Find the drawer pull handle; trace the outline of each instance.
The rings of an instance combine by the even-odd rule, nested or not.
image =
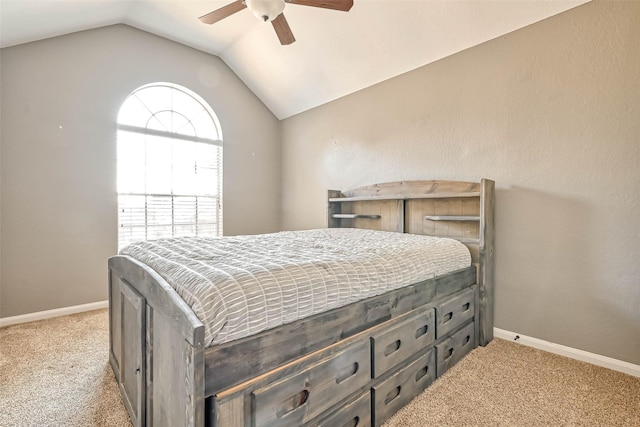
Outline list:
[[[359,419],[358,415],[343,425],[343,427],[356,427],[359,425],[360,417]]]
[[[336,384],[340,384],[341,383],[347,379],[353,376],[357,373],[359,368],[359,364],[356,362],[352,363],[354,364],[348,366],[344,369],[339,372],[338,375],[335,380]]]
[[[416,373],[415,380],[417,382],[427,375],[429,368],[429,367],[430,366],[426,365]]]
[[[445,323],[451,320],[453,316],[453,312],[449,312],[443,316],[443,323]]]
[[[470,341],[470,335],[467,335],[465,339],[465,341],[463,345],[465,345],[469,343]]]
[[[386,347],[384,353],[385,358],[400,349],[401,344],[401,340],[395,340],[397,341],[393,342]]]
[[[415,333],[415,337],[416,339],[426,334],[428,330],[428,325],[425,325],[420,328],[417,329]]]
[[[470,303],[468,301],[467,303],[463,305],[463,311],[468,311],[470,307]]]
[[[454,350],[453,348],[449,348],[445,357],[444,356],[444,360],[446,360],[450,358],[453,354]]]
[[[303,390],[300,392],[295,394],[284,400],[280,406],[277,410],[276,414],[278,418],[283,417],[292,412],[303,405],[308,401],[309,394],[309,390]]]
[[[401,390],[401,386],[398,386],[395,388],[386,395],[384,402],[385,405],[387,405],[399,396]]]

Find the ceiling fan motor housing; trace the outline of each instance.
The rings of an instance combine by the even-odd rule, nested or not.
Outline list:
[[[246,5],[253,14],[260,19],[266,22],[268,21],[272,21],[278,17],[283,11],[285,7],[285,0],[245,0]]]

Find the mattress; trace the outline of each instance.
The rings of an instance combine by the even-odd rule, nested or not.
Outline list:
[[[345,228],[325,229],[283,232],[259,235],[212,238],[200,237],[181,237],[134,243],[122,249],[119,254],[130,256],[149,266],[170,284],[191,308],[205,326],[205,345],[210,346],[249,336],[274,327],[467,267],[471,264],[470,254],[466,246],[456,240],[408,234]]]

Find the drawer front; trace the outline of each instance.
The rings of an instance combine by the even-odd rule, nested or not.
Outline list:
[[[436,306],[436,321],[437,319],[436,331],[437,339],[441,338],[473,318],[475,311],[475,289],[467,289],[451,299]]]
[[[470,323],[441,343],[436,345],[437,359],[437,377],[441,376],[448,368],[456,363],[464,356],[477,346],[475,339],[474,323],[470,321]]]
[[[371,393],[367,390],[365,393],[355,400],[341,407],[334,413],[318,421],[314,421],[308,424],[308,426],[319,427],[371,427]]]
[[[343,401],[358,391],[364,389],[370,381],[370,348],[368,340],[353,344],[345,349],[314,364],[291,376],[257,389],[251,393],[255,427],[278,426],[300,426],[310,421],[327,410]]]
[[[373,413],[373,420],[375,427],[379,426],[399,409],[404,406],[414,397],[431,384],[435,377],[435,351],[432,349],[425,354],[396,372],[388,378],[373,386],[372,390],[374,406]]]
[[[390,321],[388,327],[384,327],[371,336],[372,352],[372,377],[377,378],[393,367],[417,353],[426,349],[432,345],[435,339],[434,316],[433,308],[420,308],[413,311],[406,316]]]

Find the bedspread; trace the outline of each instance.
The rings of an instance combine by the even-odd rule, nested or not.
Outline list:
[[[190,237],[164,239],[134,243],[122,249],[120,253],[136,259],[151,267],[172,286],[191,308],[205,326],[205,344],[209,346],[230,341],[405,286],[416,283],[470,266],[471,258],[467,247],[455,240],[409,234],[356,229],[332,228],[325,229],[283,232],[259,235],[214,238]]]

